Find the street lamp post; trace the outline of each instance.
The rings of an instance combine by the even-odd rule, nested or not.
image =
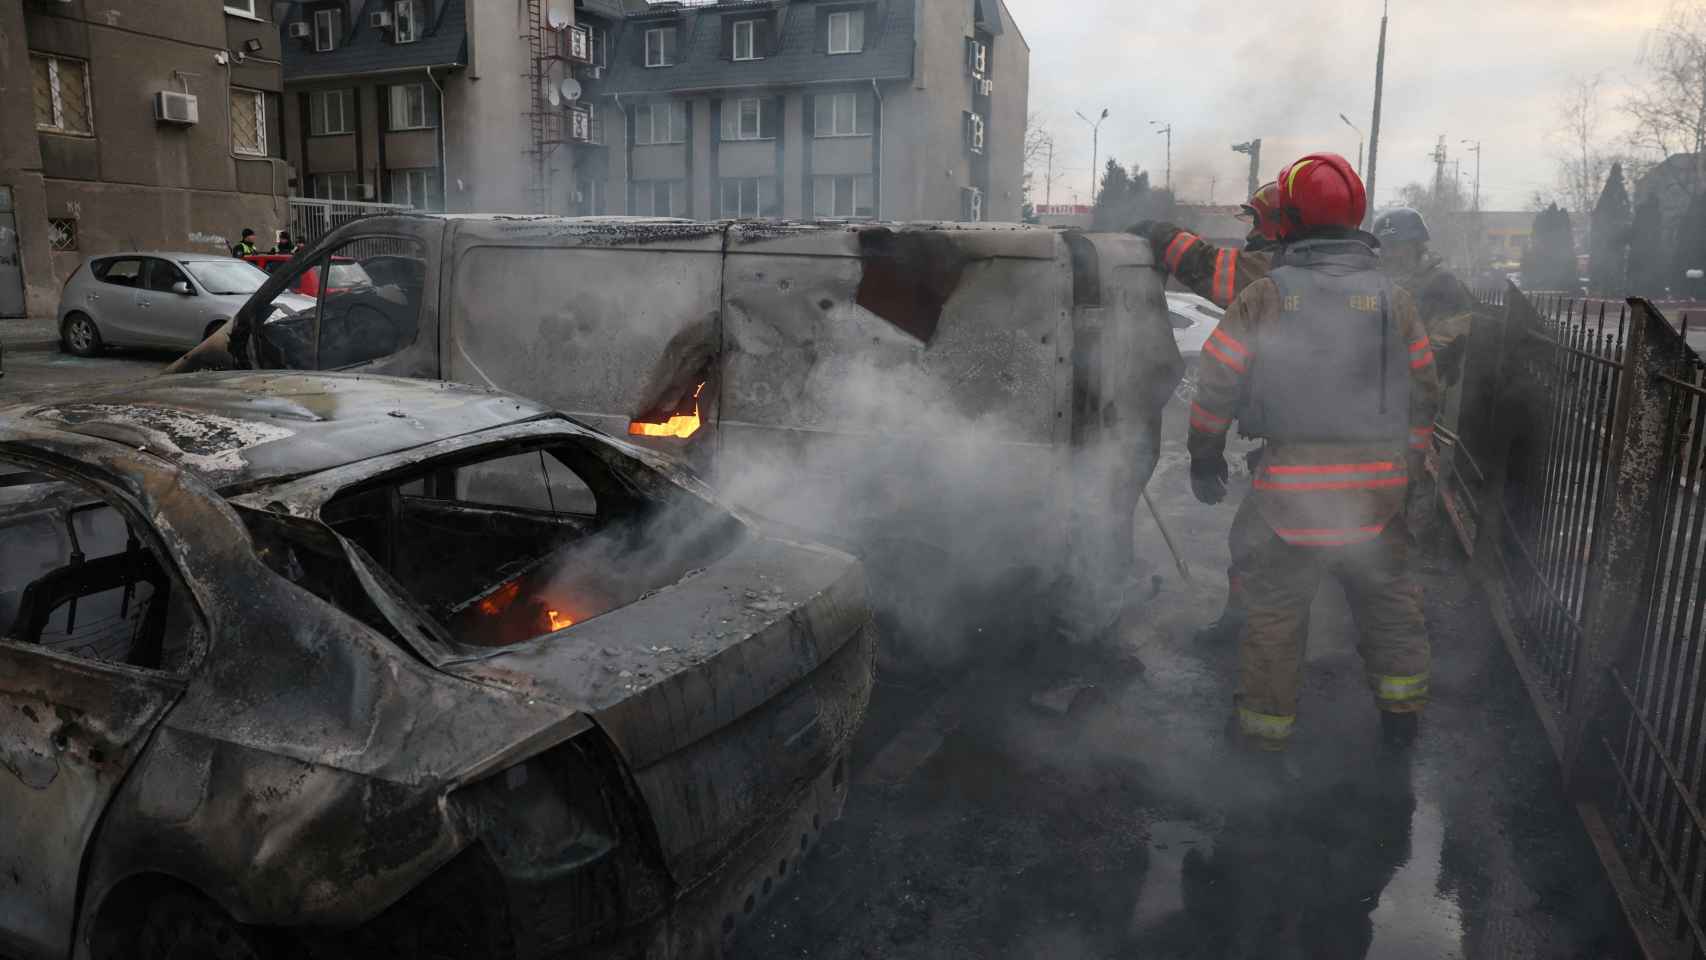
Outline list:
[[[1098,193],[1097,188],[1097,166],[1099,150],[1099,127],[1109,116],[1108,108],[1103,108],[1097,120],[1092,121],[1080,111],[1075,111],[1076,116],[1091,126],[1093,131],[1093,148],[1091,170],[1092,183],[1091,206],[1094,207]]]
[[[1383,3],[1383,15],[1381,21],[1377,59],[1371,131],[1369,140],[1367,188],[1369,215],[1373,214],[1377,200],[1376,188],[1377,164],[1381,121],[1385,59],[1389,16],[1389,3]]]
[[[1471,150],[1476,156],[1473,209],[1479,212],[1480,206],[1481,172],[1481,164],[1482,142],[1478,140],[1465,139],[1460,142],[1466,145],[1473,144]]]
[[[1155,132],[1165,135],[1167,140],[1166,157],[1166,190],[1171,193],[1171,136],[1173,129],[1170,123],[1163,126],[1160,121],[1149,121],[1151,126],[1160,128]]]
[[[1363,172],[1363,154],[1365,137],[1361,129],[1354,124],[1344,113],[1340,113],[1339,117],[1346,125],[1358,134],[1359,138],[1359,142],[1357,154],[1357,172],[1360,177]]]

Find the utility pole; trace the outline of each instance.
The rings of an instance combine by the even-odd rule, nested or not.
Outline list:
[[[1210,176],[1210,186],[1209,205],[1214,206],[1215,196],[1218,180],[1218,176]]]
[[[1231,145],[1231,151],[1250,156],[1247,196],[1253,197],[1261,184],[1260,171],[1262,146],[1263,142],[1260,137],[1244,143]]]
[[[1378,49],[1372,122],[1369,140],[1367,186],[1368,202],[1368,213],[1371,218],[1376,208],[1376,178],[1383,92],[1384,66],[1389,15],[1389,0],[1383,6]]]
[[[1075,111],[1077,117],[1093,127],[1093,148],[1091,170],[1091,207],[1095,206],[1097,195],[1097,179],[1098,171],[1097,166],[1099,150],[1099,126],[1109,117],[1109,110],[1105,107],[1101,112],[1097,120],[1092,121],[1081,112]]]
[[[1364,133],[1343,113],[1339,113],[1339,117],[1346,125],[1358,134],[1359,140],[1357,155],[1357,172],[1360,177],[1363,172]]]
[[[1465,139],[1460,142],[1465,145],[1473,143],[1472,151],[1476,157],[1473,209],[1478,212],[1480,210],[1481,164],[1482,141]]]
[[[1161,127],[1157,132],[1166,136],[1167,145],[1166,150],[1166,189],[1171,194],[1171,136],[1173,129],[1170,122],[1163,127],[1159,121],[1149,121],[1151,126]]]
[[[1435,149],[1429,156],[1436,166],[1436,174],[1433,191],[1433,196],[1437,202],[1442,193],[1444,181],[1444,171],[1448,158],[1445,142],[1445,137],[1442,133],[1439,138]]]

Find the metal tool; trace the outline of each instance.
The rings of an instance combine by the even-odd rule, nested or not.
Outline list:
[[[1174,559],[1178,570],[1181,576],[1187,583],[1194,582],[1189,565],[1178,546],[1170,530],[1152,499],[1148,491],[1144,489],[1142,496],[1150,511]]]

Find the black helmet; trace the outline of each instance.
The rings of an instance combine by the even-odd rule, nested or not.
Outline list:
[[[1383,242],[1404,242],[1427,243],[1431,238],[1429,231],[1422,214],[1413,208],[1400,207],[1386,210],[1378,214],[1373,224],[1373,234]]]

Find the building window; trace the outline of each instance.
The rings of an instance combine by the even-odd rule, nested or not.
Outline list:
[[[967,69],[974,78],[982,79],[989,75],[989,47],[988,43],[976,38],[967,38]]]
[[[979,222],[983,220],[983,192],[977,188],[961,188],[961,220],[969,222]]]
[[[815,101],[814,135],[818,137],[850,136],[871,134],[874,126],[874,97],[865,93],[839,93],[816,96]]]
[[[601,179],[595,178],[582,178],[577,181],[577,214],[581,216],[602,216],[606,214],[606,183]]]
[[[233,87],[230,94],[230,115],[232,150],[238,154],[252,156],[267,156],[265,97],[264,92]]]
[[[756,40],[759,22],[755,20],[744,20],[733,23],[733,59],[737,61],[748,61],[760,59],[760,53],[757,49]]]
[[[864,46],[864,27],[865,15],[863,10],[830,13],[828,17],[828,54],[850,54],[863,52]]]
[[[434,210],[438,208],[437,185],[437,170],[432,168],[392,170],[389,175],[390,193],[388,202],[409,205],[422,210]]]
[[[983,154],[985,147],[985,122],[982,116],[974,112],[969,112],[965,115],[965,129],[966,149],[975,154]]]
[[[52,132],[83,135],[92,135],[88,66],[84,61],[32,53],[30,57],[33,79],[33,94],[36,129]]]
[[[250,17],[257,17],[255,6],[256,0],[223,0],[223,7],[225,12]]]
[[[418,38],[418,0],[396,0],[393,6],[393,42],[401,44],[415,42]]]
[[[720,217],[731,219],[753,219],[767,217],[781,217],[779,192],[774,178],[732,178],[721,180],[721,196]]]
[[[745,98],[724,101],[722,109],[722,137],[723,141],[774,139],[776,135],[776,104],[774,100],[761,98]]]
[[[631,183],[630,215],[638,216],[677,217],[686,214],[684,182],[679,180],[664,180],[646,181],[642,180]]]
[[[427,97],[425,84],[417,83],[392,86],[390,90],[390,112],[389,129],[395,131],[426,128],[430,126],[427,108]]]
[[[354,132],[354,91],[347,89],[310,92],[309,99],[310,136],[340,135]]]
[[[687,137],[688,111],[686,101],[672,101],[667,103],[642,104],[635,107],[635,141],[637,145],[684,143]]]
[[[342,13],[337,9],[322,9],[314,13],[314,47],[317,52],[328,52],[336,49],[341,27]]]
[[[76,218],[49,218],[48,222],[50,245],[51,250],[55,252],[69,252],[78,250],[78,223]]]
[[[819,218],[869,218],[875,216],[873,178],[869,176],[818,176],[813,178],[813,189],[814,215]]]
[[[648,29],[645,34],[645,66],[651,68],[672,66],[676,63],[677,45],[677,29],[673,27]]]
[[[360,181],[356,173],[332,173],[328,174],[316,174],[310,177],[310,196],[315,199],[334,201],[359,201],[363,199]]]

